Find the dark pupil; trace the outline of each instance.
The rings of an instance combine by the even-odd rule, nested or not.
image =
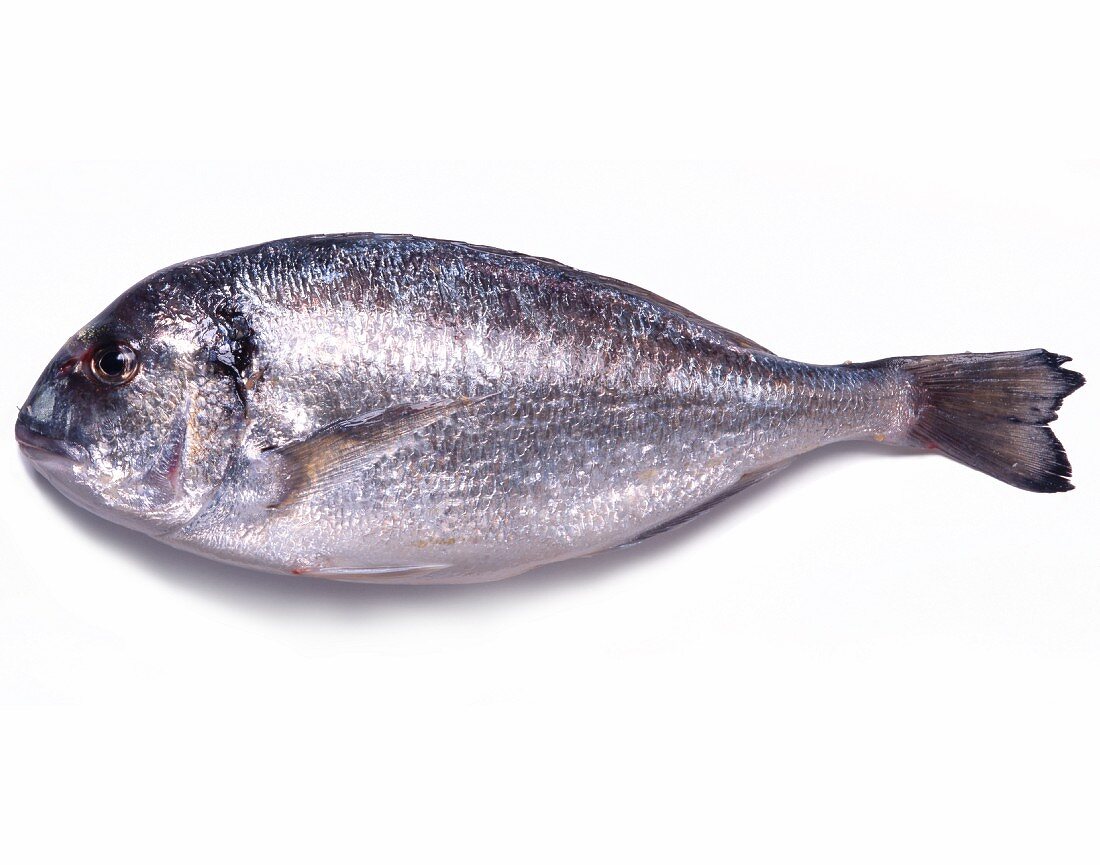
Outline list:
[[[128,366],[128,355],[121,350],[108,350],[102,354],[99,361],[100,367],[104,374],[109,377],[121,377],[127,372]]]

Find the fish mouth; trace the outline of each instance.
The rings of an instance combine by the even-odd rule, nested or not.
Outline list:
[[[39,463],[60,461],[74,464],[79,458],[78,448],[70,443],[41,434],[32,430],[20,422],[15,428],[15,437],[23,454],[33,462]]]

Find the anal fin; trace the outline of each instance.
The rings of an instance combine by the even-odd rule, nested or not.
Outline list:
[[[644,531],[618,547],[625,547],[633,545],[683,524],[691,520],[731,497],[749,488],[773,475],[789,465],[792,460],[786,460],[769,467],[745,473],[737,482],[727,489],[689,510]]]

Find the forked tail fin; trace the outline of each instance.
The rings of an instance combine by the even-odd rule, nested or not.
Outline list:
[[[1039,349],[1025,351],[896,358],[889,360],[912,375],[915,419],[907,434],[910,445],[940,450],[947,456],[1019,488],[1039,492],[1058,492],[1072,489],[1070,464],[1063,446],[1048,426],[1066,397],[1085,383],[1083,375],[1061,367],[1071,359]]]

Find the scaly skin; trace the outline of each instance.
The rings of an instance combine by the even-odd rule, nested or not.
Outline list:
[[[216,272],[252,328],[262,374],[247,396],[249,423],[245,450],[253,459],[236,464],[213,504],[167,539],[174,544],[245,564],[300,571],[446,566],[427,573],[396,576],[436,582],[501,578],[544,563],[615,547],[700,507],[732,488],[747,473],[765,470],[830,441],[895,434],[907,424],[903,383],[862,369],[812,366],[781,360],[738,337],[629,286],[550,262],[457,244],[398,237],[358,237],[274,244],[216,261]],[[410,435],[361,470],[352,481],[273,509],[261,505],[279,499],[279,474],[256,472],[265,450],[309,435],[331,422],[400,404],[450,403],[465,398],[485,398]]]
[[[829,442],[867,438],[901,443],[914,417],[911,377],[884,366],[812,366],[779,358],[751,342],[640,289],[552,262],[458,243],[368,234],[291,239],[194,260],[159,272],[131,289],[63,349],[29,398],[19,421],[26,430],[74,443],[85,454],[72,467],[56,460],[41,468],[63,492],[103,515],[213,558],[263,569],[408,582],[497,580],[541,564],[620,546],[704,508],[751,478]],[[336,422],[367,417],[395,406],[442,406],[446,409],[374,449],[335,482],[296,489],[290,449]],[[133,336],[147,361],[135,382],[108,393],[69,376],[65,364],[111,332]],[[341,450],[315,453],[304,477]]]

